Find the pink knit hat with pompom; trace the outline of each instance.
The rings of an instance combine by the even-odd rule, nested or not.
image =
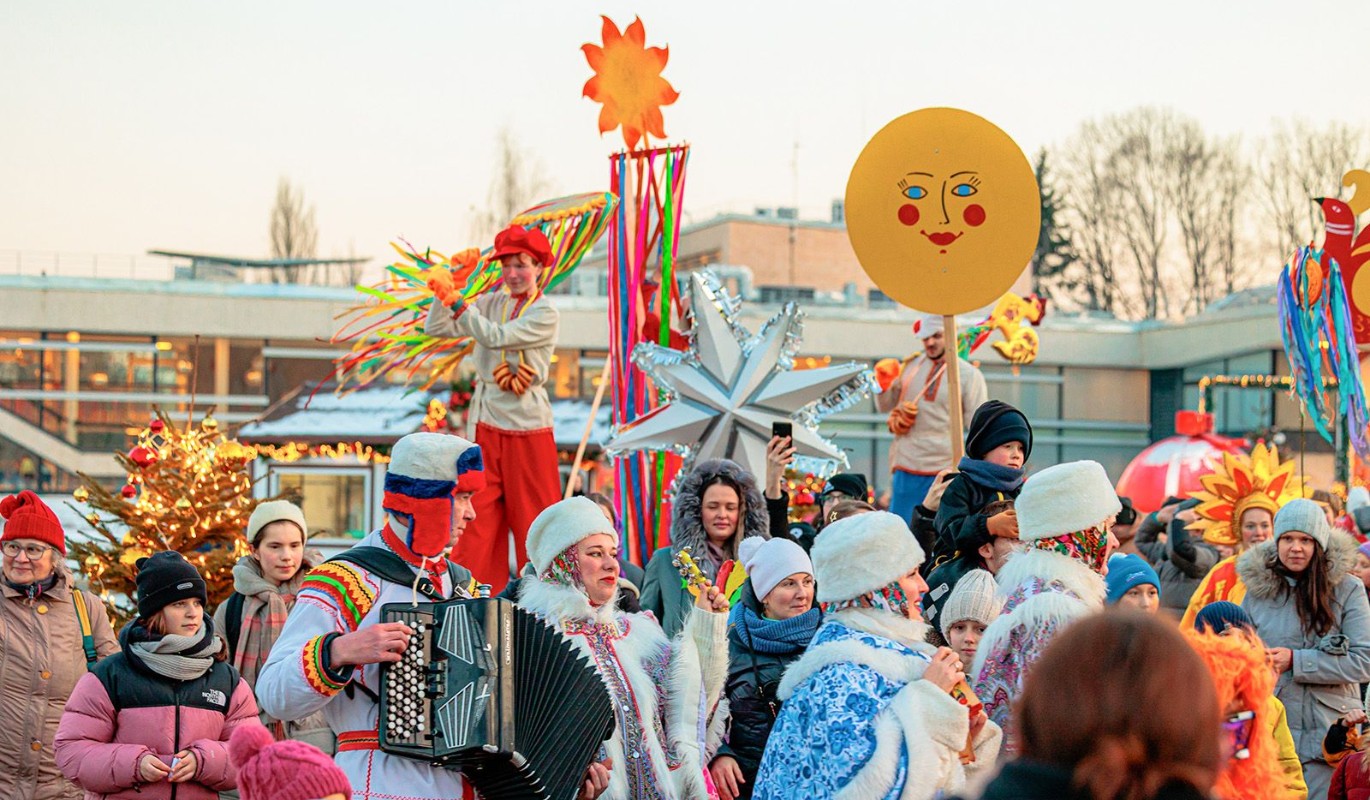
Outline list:
[[[291,740],[276,742],[270,731],[258,724],[249,723],[238,727],[232,734],[229,745],[230,757],[237,770],[237,785],[242,800],[317,800],[339,793],[350,800],[352,791],[348,778],[325,753],[308,743]]]

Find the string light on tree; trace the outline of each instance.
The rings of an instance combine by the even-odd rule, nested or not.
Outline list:
[[[231,570],[239,557],[248,551],[244,533],[249,515],[260,501],[252,496],[252,481],[246,469],[258,451],[225,436],[211,415],[181,431],[161,412],[140,433],[130,453],[114,456],[127,475],[124,486],[113,492],[83,473],[72,498],[91,506],[86,518],[98,534],[90,540],[71,542],[71,557],[80,564],[93,589],[99,592],[121,622],[134,614],[132,598],[138,558],[163,550],[177,550],[201,571],[207,583],[210,609],[216,606],[232,592]]]

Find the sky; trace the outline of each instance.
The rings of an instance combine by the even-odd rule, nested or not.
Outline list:
[[[590,72],[579,47],[599,40],[601,12],[624,27],[641,15],[650,45],[670,45],[665,76],[682,95],[663,112],[668,138],[692,146],[685,200],[687,222],[764,206],[798,205],[804,217],[825,218],[863,144],[888,120],[917,108],[948,104],[976,112],[1004,128],[1029,153],[1066,142],[1084,120],[1145,105],[1167,106],[1194,117],[1211,133],[1257,138],[1279,117],[1338,119],[1369,127],[1370,3],[1164,0],[1075,2],[785,2],[692,0],[672,3],[416,0],[400,3],[294,0],[195,3],[148,0],[5,0],[0,18],[0,251],[133,254],[164,248],[244,256],[268,255],[268,217],[279,177],[291,179],[316,209],[320,255],[385,255],[396,236],[447,252],[462,248],[489,190],[498,130],[505,126],[545,171],[554,195],[605,188],[609,156],[623,140],[597,131],[598,105],[580,95]]]

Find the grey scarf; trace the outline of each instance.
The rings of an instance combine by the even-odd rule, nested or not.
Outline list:
[[[212,623],[207,618],[200,631],[191,636],[167,634],[156,640],[131,642],[130,647],[144,664],[156,673],[172,680],[185,681],[199,678],[211,668],[214,662],[213,656],[225,646],[221,639],[213,633]]]

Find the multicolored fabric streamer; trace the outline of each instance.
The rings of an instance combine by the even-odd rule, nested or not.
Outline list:
[[[402,259],[386,267],[387,277],[376,285],[355,287],[364,296],[362,302],[339,315],[350,318],[331,339],[333,343],[351,343],[352,351],[334,361],[339,395],[369,386],[395,372],[403,372],[402,383],[413,384],[421,374],[423,380],[415,388],[424,391],[449,374],[475,346],[469,337],[451,339],[430,337],[423,331],[424,321],[435,294],[428,284],[435,271],[447,271],[468,302],[503,285],[500,262],[488,259],[491,247],[483,251],[467,250],[448,256],[430,249],[421,251],[404,241],[403,245],[391,243]],[[568,276],[607,229],[619,199],[613,192],[591,192],[541,202],[516,216],[510,223],[540,229],[548,238],[554,258],[553,267],[541,272],[537,289],[542,293],[554,287]]]
[[[1368,417],[1348,299],[1339,263],[1321,250],[1311,246],[1299,248],[1283,269],[1277,287],[1277,298],[1284,348],[1290,364],[1294,393],[1307,412],[1319,434],[1333,444],[1338,420],[1344,417],[1352,446],[1361,459],[1370,458],[1370,447],[1366,435]]]

